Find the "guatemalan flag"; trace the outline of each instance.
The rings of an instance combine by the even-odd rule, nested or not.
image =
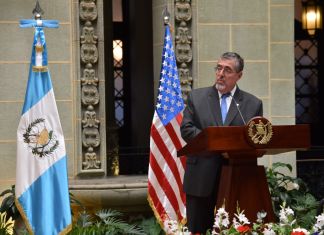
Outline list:
[[[69,232],[71,228],[71,213],[68,186],[67,163],[67,158],[63,134],[59,118],[50,76],[47,66],[47,51],[43,27],[58,27],[58,21],[46,20],[23,20],[19,23],[21,27],[33,27],[35,31],[34,36],[28,83],[22,113],[17,132],[17,150],[16,183],[15,189],[16,199],[16,204],[29,232],[36,235],[48,235],[65,234]]]

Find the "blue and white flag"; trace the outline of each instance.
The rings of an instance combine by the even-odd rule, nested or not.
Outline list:
[[[15,193],[16,197],[16,204],[29,232],[36,235],[47,235],[66,234],[70,231],[72,226],[69,193],[68,187],[67,158],[63,134],[54,95],[51,79],[47,67],[47,51],[43,27],[58,27],[58,21],[32,20],[24,20],[20,22],[22,27],[34,27],[35,30],[34,37],[28,82],[23,109],[17,132],[17,153]],[[50,25],[46,25],[49,21]]]

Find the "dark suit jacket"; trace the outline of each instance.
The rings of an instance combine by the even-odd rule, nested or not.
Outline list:
[[[195,89],[189,94],[181,126],[181,134],[184,140],[188,142],[198,134],[205,128],[211,126],[223,126],[221,115],[220,102],[218,92],[214,86],[210,87]],[[203,197],[211,195],[212,191],[217,187],[223,159],[221,155],[217,156],[187,156],[186,168],[184,178],[184,190],[186,194]],[[239,108],[246,122],[256,116],[262,116],[263,114],[262,101],[256,97],[248,93],[241,90],[237,87],[234,96],[235,101],[239,104]],[[224,124],[226,126],[239,126],[244,124],[233,98]]]

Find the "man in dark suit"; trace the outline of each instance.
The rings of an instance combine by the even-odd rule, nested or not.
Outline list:
[[[256,97],[239,89],[237,83],[242,76],[244,65],[244,61],[238,53],[230,52],[226,52],[220,57],[215,68],[216,78],[215,84],[210,87],[195,89],[189,95],[181,126],[181,134],[184,140],[188,142],[196,136],[205,128],[211,126],[240,126],[253,117],[263,115],[262,101]],[[192,234],[205,234],[206,230],[212,229],[214,221],[214,213],[221,168],[224,162],[223,156],[201,156],[188,156],[184,178],[184,191],[186,194],[186,203],[188,227]]]

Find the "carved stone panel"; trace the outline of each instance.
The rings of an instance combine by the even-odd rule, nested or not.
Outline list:
[[[93,85],[83,85],[81,89],[81,98],[82,104],[87,106],[92,106],[97,105],[99,102],[99,93],[97,87]],[[88,107],[89,110],[90,107]],[[92,109],[91,107],[90,111]]]
[[[80,13],[80,19],[84,21],[93,21],[97,19],[98,14],[97,7],[94,0],[81,0],[80,5],[80,9],[79,7]]]
[[[186,101],[188,93],[191,91],[193,82],[192,75],[192,60],[193,56],[192,51],[192,46],[191,25],[192,13],[191,0],[175,0],[175,22],[176,20],[175,26],[176,30],[175,41],[175,49],[177,64],[178,66],[179,76],[181,83],[181,88],[183,96],[184,101]]]
[[[98,174],[98,170],[102,169],[102,174],[106,170],[102,168],[103,166],[100,155],[100,147],[101,143],[100,132],[99,105],[100,101],[99,86],[99,80],[96,74],[98,74],[98,61],[99,57],[98,46],[98,37],[96,34],[97,28],[98,10],[95,0],[81,0],[79,5],[80,27],[80,70],[82,74],[80,78],[81,82],[81,88],[80,96],[82,121],[81,122],[82,155],[81,168],[81,175],[83,174],[88,175],[92,173]]]

